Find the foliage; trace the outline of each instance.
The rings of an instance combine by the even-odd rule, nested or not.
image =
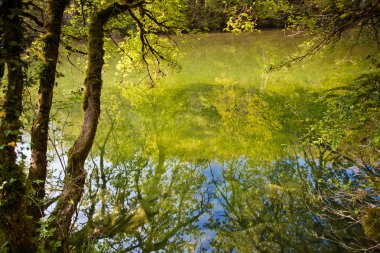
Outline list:
[[[355,224],[361,224],[368,238],[368,242],[358,240],[353,243],[345,242],[339,234],[339,229],[331,229],[335,235],[333,239],[349,250],[359,250],[363,249],[374,250],[378,249],[378,242],[377,233],[368,222],[368,217],[372,217],[371,223],[377,223],[378,219],[373,215],[376,211],[378,206],[379,180],[378,166],[379,152],[378,136],[379,102],[379,73],[375,72],[358,77],[351,85],[330,90],[323,96],[323,100],[327,102],[328,108],[321,119],[310,126],[309,131],[304,134],[304,141],[313,145],[312,150],[318,150],[319,154],[324,154],[318,158],[319,165],[324,159],[322,166],[327,166],[327,162],[331,163],[332,169],[341,168],[339,173],[347,173],[346,180],[334,180],[333,175],[321,182],[332,187],[328,190],[321,191],[320,195],[321,201],[317,201],[316,205],[320,210],[319,215],[323,217],[332,217],[336,219],[349,219]],[[313,160],[313,151],[311,151],[308,160]]]
[[[379,243],[378,218],[379,200],[379,179],[378,166],[380,142],[379,119],[379,73],[371,69],[351,84],[321,92],[324,86],[336,87],[344,83],[339,75],[327,78],[334,71],[350,77],[364,71],[359,67],[346,69],[345,64],[358,64],[352,57],[339,59],[333,54],[325,61],[337,62],[332,69],[313,73],[309,69],[322,68],[318,61],[297,65],[276,73],[267,73],[273,58],[283,59],[296,44],[286,42],[284,53],[277,47],[278,37],[269,38],[265,45],[244,51],[233,43],[205,45],[219,40],[221,35],[210,35],[211,40],[195,38],[195,45],[183,62],[185,67],[194,66],[192,72],[180,73],[173,78],[173,67],[179,69],[179,49],[188,47],[179,33],[193,29],[244,32],[267,26],[283,26],[298,35],[307,34],[311,39],[306,41],[304,53],[288,60],[299,60],[348,35],[344,32],[358,25],[356,36],[346,37],[355,44],[365,45],[360,59],[372,68],[377,67],[378,27],[378,1],[233,1],[122,1],[72,1],[64,14],[61,47],[61,52],[75,68],[82,69],[88,58],[74,57],[73,53],[99,55],[89,62],[99,66],[96,78],[87,78],[85,93],[71,73],[71,91],[65,93],[61,87],[54,89],[64,100],[56,99],[45,123],[50,125],[50,140],[47,194],[42,194],[43,209],[49,211],[36,227],[25,222],[22,231],[38,235],[47,250],[79,250],[88,252],[117,251],[149,252],[162,250],[176,252],[192,247],[200,249],[203,244],[196,239],[209,235],[201,223],[209,218],[210,228],[218,232],[211,241],[216,250],[258,251],[377,251]],[[90,157],[83,168],[86,155],[79,160],[81,176],[70,178],[66,155],[71,159],[81,141],[76,141],[70,153],[68,149],[78,131],[78,100],[85,94],[85,99],[92,98],[92,81],[100,96],[102,63],[105,58],[111,69],[118,62],[116,77],[106,73],[102,78],[114,84],[104,86],[101,123]],[[23,10],[12,14],[24,17],[24,41],[15,43],[24,54],[23,61],[33,65],[24,79],[19,71],[18,85],[30,86],[44,79],[43,70],[50,57],[42,53],[51,33],[41,30],[47,13],[43,2],[25,1]],[[12,138],[0,145],[0,151],[12,151],[4,158],[10,158],[18,173],[2,174],[1,192],[10,185],[23,188],[19,199],[12,196],[11,201],[20,200],[21,211],[26,207],[24,186],[45,180],[27,181],[23,173],[25,163],[16,159],[15,152],[19,145],[20,125],[17,121],[11,130],[7,129],[0,134]],[[11,112],[20,117],[22,111],[2,102],[0,112],[1,126],[5,125]],[[90,32],[100,33],[97,50],[88,51],[84,45]],[[66,190],[76,178],[82,178],[81,184],[74,183],[76,198],[56,202],[58,198],[70,196]],[[55,235],[61,219],[68,220],[67,231],[58,241]],[[34,101],[22,109],[26,124],[31,124]],[[70,214],[55,216],[49,212],[54,208],[71,208]],[[256,43],[257,37],[242,34],[239,43]],[[1,79],[1,86],[12,91],[12,81]],[[52,64],[52,76],[61,77]],[[218,58],[221,54],[229,61],[224,63]],[[103,25],[93,27],[95,18]],[[3,69],[5,57],[1,57],[0,65]],[[23,64],[7,70],[9,74]],[[92,144],[91,140],[85,148],[89,151]],[[137,86],[147,79],[148,85]],[[20,236],[19,230],[8,230]],[[274,58],[272,49],[280,53]],[[49,87],[54,88],[56,84],[54,80]],[[61,86],[64,78],[58,80]]]
[[[351,1],[347,0],[337,1],[318,0],[306,1],[277,0],[266,1],[252,1],[241,12],[232,11],[230,19],[226,25],[228,31],[237,32],[252,31],[258,24],[259,20],[270,21],[279,20],[285,31],[289,31],[291,36],[306,36],[306,41],[302,44],[303,49],[299,52],[288,59],[277,64],[269,69],[287,66],[291,62],[300,61],[305,58],[315,54],[323,49],[334,44],[344,38],[350,35],[351,51],[357,45],[361,43],[371,44],[372,49],[369,53],[370,57],[374,55],[378,55],[378,49],[380,44],[379,33],[379,25],[377,17],[379,13],[379,1],[365,0],[367,1]],[[248,4],[245,2],[233,5],[232,10]]]
[[[379,145],[378,126],[377,122],[379,118],[379,72],[367,74],[360,77],[350,85],[333,89],[329,91],[321,98],[327,102],[328,108],[324,115],[322,120],[310,126],[309,131],[305,136],[306,141],[322,146],[335,152],[341,153],[345,157],[350,159],[356,166],[363,167],[376,167],[378,156]]]

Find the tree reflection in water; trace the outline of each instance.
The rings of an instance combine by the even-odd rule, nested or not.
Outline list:
[[[369,203],[379,205],[378,187],[363,189],[363,185],[369,185],[366,177],[360,176],[343,167],[333,167],[324,160],[309,160],[299,156],[293,156],[262,166],[249,166],[250,161],[246,159],[240,159],[226,163],[222,169],[222,176],[214,178],[213,182],[216,186],[218,199],[224,211],[224,218],[210,221],[210,228],[216,229],[217,235],[213,240],[212,244],[220,253],[230,249],[239,252],[349,252],[370,249],[379,244],[376,240],[367,236],[361,223],[361,212]]]
[[[99,132],[92,160],[89,164],[91,171],[71,242],[76,250],[118,252],[184,252],[205,251],[228,252],[333,252],[374,251],[379,250],[379,188],[377,124],[379,117],[377,96],[372,95],[365,98],[367,110],[351,107],[356,94],[371,94],[358,92],[364,86],[359,83],[355,93],[343,92],[328,100],[318,100],[324,93],[313,93],[300,89],[293,90],[290,94],[262,92],[256,89],[244,88],[235,85],[217,86],[202,84],[170,90],[161,89],[135,90],[129,88],[120,92],[122,96],[105,105],[103,123],[110,127]],[[364,144],[358,141],[364,134],[373,140]],[[365,117],[363,122],[354,120],[358,116]],[[365,80],[377,80],[378,76],[370,76]]]

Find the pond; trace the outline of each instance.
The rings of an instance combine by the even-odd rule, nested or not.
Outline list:
[[[77,250],[108,252],[350,252],[363,249],[375,250],[380,241],[370,230],[366,217],[379,207],[379,146],[378,109],[374,105],[364,112],[353,103],[356,94],[346,90],[337,92],[335,88],[354,83],[354,79],[370,71],[367,81],[378,78],[372,70],[376,59],[362,58],[369,50],[365,47],[350,50],[350,45],[343,44],[307,59],[276,71],[266,71],[273,65],[298,51],[301,40],[284,36],[282,31],[274,30],[251,34],[214,34],[176,38],[182,55],[179,60],[182,70],[166,70],[166,76],[156,81],[154,89],[142,81],[139,86],[135,73],[128,74],[116,66],[121,56],[110,55],[104,75],[104,87],[102,97],[102,114],[96,140],[86,167],[88,172],[85,194],[76,221],[72,240]],[[58,177],[64,170],[66,148],[79,131],[84,57],[75,57],[67,61],[63,60],[60,70],[65,76],[58,79],[51,132],[51,177]],[[366,97],[366,101],[379,101],[377,95]],[[49,189],[53,196],[58,185],[50,185]]]

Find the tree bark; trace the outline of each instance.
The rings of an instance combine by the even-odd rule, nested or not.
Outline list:
[[[85,94],[83,107],[84,111],[84,118],[80,134],[69,151],[68,158],[66,176],[64,182],[64,187],[57,204],[52,214],[55,219],[52,225],[56,230],[52,239],[56,241],[61,241],[60,252],[67,252],[68,248],[67,242],[72,218],[77,209],[77,206],[82,196],[84,189],[86,174],[84,167],[85,161],[92,147],[96,132],[100,113],[100,100],[102,84],[102,78],[101,73],[104,62],[104,51],[103,47],[104,43],[104,26],[111,17],[118,14],[123,10],[128,8],[127,5],[120,5],[117,3],[113,3],[97,11],[93,16],[89,25],[88,46],[88,55],[89,59],[87,69],[85,83],[86,90]]]
[[[19,119],[23,109],[22,100],[24,86],[23,65],[21,58],[22,49],[21,45],[23,36],[22,32],[20,16],[22,5],[21,0],[5,0],[1,2],[0,27],[2,36],[1,40],[2,48],[2,61],[7,65],[7,79],[5,99],[3,108],[5,115],[1,118],[0,131],[0,228],[6,236],[9,243],[11,252],[35,252],[35,246],[32,235],[33,228],[31,220],[27,216],[26,210],[27,206],[25,175],[22,167],[17,164],[17,157],[16,144],[19,139],[20,135],[21,124]]]
[[[49,0],[47,3],[47,17],[44,29],[46,34],[43,38],[44,45],[43,52],[43,66],[40,77],[38,96],[35,108],[35,115],[31,132],[31,162],[28,180],[31,182],[34,190],[34,199],[28,211],[30,216],[33,216],[33,220],[37,223],[39,219],[43,216],[43,201],[45,194],[45,185],[47,170],[47,154],[48,132],[48,127],[53,96],[53,90],[55,83],[56,68],[58,59],[58,51],[60,42],[61,34],[62,19],[65,8],[69,3],[69,0]]]

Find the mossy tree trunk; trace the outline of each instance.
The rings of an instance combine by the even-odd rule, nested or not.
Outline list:
[[[34,198],[29,209],[29,215],[34,217],[33,218],[36,223],[43,215],[43,201],[45,194],[45,185],[47,170],[47,154],[48,132],[48,127],[53,95],[53,89],[55,85],[55,79],[61,33],[62,19],[65,8],[69,3],[69,0],[49,0],[47,3],[47,16],[44,28],[46,33],[43,39],[44,46],[42,51],[43,53],[43,65],[40,77],[38,96],[35,109],[35,115],[31,132],[31,165],[28,179],[32,184],[34,191]]]
[[[6,236],[9,243],[11,252],[34,252],[35,248],[32,235],[32,222],[27,216],[26,207],[27,209],[25,175],[22,167],[17,164],[17,157],[16,144],[19,139],[21,126],[20,119],[23,107],[22,100],[24,86],[23,69],[23,63],[21,59],[22,47],[21,48],[22,36],[20,15],[22,6],[21,0],[5,0],[1,2],[0,27],[2,36],[1,40],[2,60],[7,67],[7,83],[5,84],[5,99],[2,110],[3,115],[0,125],[0,228]]]
[[[104,27],[109,19],[132,6],[132,4],[124,5],[113,3],[95,12],[89,25],[88,46],[88,62],[85,83],[86,90],[85,94],[83,107],[84,111],[84,119],[82,125],[80,134],[69,151],[64,187],[52,215],[55,219],[51,226],[56,229],[52,240],[61,242],[60,252],[66,252],[68,247],[67,242],[72,219],[84,190],[86,176],[86,172],[84,167],[85,161],[92,147],[96,132],[100,113],[100,100],[102,84],[102,76],[101,74],[104,63]]]

